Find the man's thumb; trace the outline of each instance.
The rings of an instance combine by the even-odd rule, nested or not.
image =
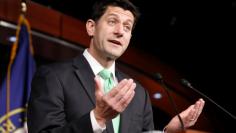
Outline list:
[[[95,79],[95,94],[96,98],[101,98],[103,95],[102,86],[100,80],[98,76],[95,76],[94,81]]]

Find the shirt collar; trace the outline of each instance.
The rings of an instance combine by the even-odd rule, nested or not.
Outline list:
[[[89,64],[92,69],[93,73],[96,75],[105,68],[90,54],[86,48],[83,53],[84,58],[85,57]],[[115,62],[111,65],[112,66],[107,69],[111,72],[112,72],[112,73],[115,78]]]

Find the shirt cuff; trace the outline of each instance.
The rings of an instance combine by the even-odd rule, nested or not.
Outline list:
[[[93,109],[90,113],[90,117],[92,125],[93,131],[95,133],[101,133],[106,129],[106,125],[105,127],[102,127],[98,124],[94,114],[94,113]]]

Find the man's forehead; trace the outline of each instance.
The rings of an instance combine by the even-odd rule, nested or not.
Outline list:
[[[119,7],[109,6],[107,9],[105,14],[109,14],[107,15],[112,14],[116,15],[114,14],[120,15],[120,14],[125,16],[133,22],[134,22],[134,17],[132,13],[128,10],[125,10]]]

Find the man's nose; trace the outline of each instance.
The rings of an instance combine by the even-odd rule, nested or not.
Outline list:
[[[118,35],[119,37],[123,36],[124,32],[123,26],[121,24],[117,24],[114,31],[114,34]]]

